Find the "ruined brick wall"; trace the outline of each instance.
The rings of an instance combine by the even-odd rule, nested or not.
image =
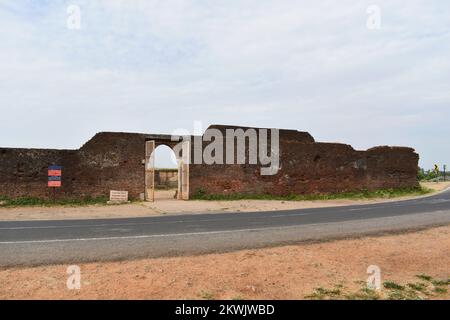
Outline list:
[[[47,186],[47,170],[49,165],[63,163],[66,165],[74,162],[76,155],[75,151],[63,150],[18,149],[6,148],[0,148],[0,196],[5,196],[13,198],[26,196],[43,198],[47,198],[50,194]]]
[[[47,170],[49,165],[63,165],[62,187],[57,189],[57,197],[74,198],[108,196],[110,190],[128,190],[131,198],[138,198],[144,190],[144,166],[142,162],[145,156],[145,141],[147,136],[143,134],[121,133],[99,133],[78,150],[52,150],[0,148],[0,196],[6,196],[14,198],[21,197],[31,197],[48,198],[52,196],[52,191],[47,186]]]
[[[378,147],[364,151],[358,151],[345,144],[315,142],[310,134],[293,130],[280,130],[280,171],[274,176],[264,176],[260,175],[261,165],[203,165],[191,164],[189,171],[189,191],[192,196],[201,191],[211,194],[230,194],[234,193],[283,195],[300,194],[334,193],[367,189],[370,190],[417,186],[418,156],[413,149],[398,147]],[[47,169],[49,165],[63,165],[62,187],[57,190],[57,197],[74,198],[108,196],[110,190],[128,190],[131,198],[136,199],[145,191],[145,174],[142,162],[145,156],[145,140],[150,139],[157,139],[156,145],[165,144],[173,147],[174,143],[166,136],[126,133],[99,133],[78,150],[51,150],[0,148],[0,196],[49,198],[53,195],[47,185]],[[220,130],[238,127],[211,126]]]
[[[317,143],[308,133],[291,130],[280,130],[280,170],[276,175],[266,176],[260,175],[261,165],[190,165],[190,194],[194,195],[199,192],[224,195],[233,193],[286,195],[295,194],[320,194],[345,192],[362,190],[366,189],[371,191],[379,189],[411,187],[418,186],[417,176],[419,156],[411,148],[397,147],[378,147],[363,151],[356,151],[349,145],[334,143]],[[228,127],[212,126],[222,131]]]

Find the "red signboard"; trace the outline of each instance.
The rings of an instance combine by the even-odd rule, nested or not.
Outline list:
[[[48,176],[61,176],[62,174],[61,175],[62,171],[60,170],[48,170]]]
[[[48,181],[48,187],[61,187],[61,181]]]
[[[62,183],[61,185],[62,167],[60,166],[49,166],[48,171],[48,187],[54,187],[52,188],[61,187]]]

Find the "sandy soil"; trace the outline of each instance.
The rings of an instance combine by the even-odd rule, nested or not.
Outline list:
[[[450,182],[423,182],[420,184],[424,187],[432,189],[436,191],[442,191],[450,187]]]
[[[281,247],[188,257],[161,258],[132,261],[80,264],[81,272],[81,290],[67,290],[67,265],[62,265],[25,268],[0,269],[0,299],[185,299],[302,299],[313,292],[316,287],[330,288],[337,284],[343,284],[347,290],[356,290],[361,287],[358,282],[367,280],[367,267],[372,264],[381,267],[381,281],[391,280],[401,284],[418,281],[415,275],[426,274],[438,279],[448,279],[450,275],[450,226],[446,226],[413,233],[311,244],[294,245]],[[436,298],[450,299],[450,295],[445,293]]]
[[[199,213],[238,212],[249,212],[296,209],[367,204],[410,199],[415,197],[404,197],[393,199],[349,200],[303,201],[250,200],[228,201],[200,201],[196,200],[186,201],[180,201],[173,198],[175,191],[157,191],[155,194],[155,202],[144,202],[121,205],[102,205],[79,207],[31,207],[9,208],[0,208],[0,220],[47,220],[70,219],[113,218],[136,217],[154,216],[168,214]],[[450,186],[450,182],[445,183],[426,183],[423,185],[436,191],[441,191]]]

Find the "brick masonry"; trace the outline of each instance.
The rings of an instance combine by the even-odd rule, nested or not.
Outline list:
[[[354,150],[350,145],[335,143],[325,143],[315,142],[313,138],[309,133],[292,130],[280,130],[280,171],[274,176],[260,176],[260,165],[190,165],[190,193],[194,194],[200,191],[212,194],[230,194],[234,193],[283,195],[298,194],[320,194],[345,192],[362,190],[366,189],[372,191],[379,189],[417,187],[418,183],[417,177],[419,156],[413,149],[404,147],[377,147],[364,151]],[[229,127],[221,126],[211,126],[222,131]]]
[[[78,150],[56,150],[22,149],[0,148],[0,195],[14,198],[27,196],[32,197],[47,198],[52,197],[52,191],[47,186],[47,169],[49,165],[63,165],[62,178],[62,187],[57,189],[57,197],[74,198],[109,196],[109,190],[122,190],[129,191],[130,198],[138,198],[144,187],[144,166],[141,161],[145,158],[145,143],[147,135],[143,134],[121,133],[99,133]]]
[[[358,151],[345,144],[315,142],[310,134],[293,130],[280,130],[280,170],[275,176],[260,176],[261,165],[217,165],[191,164],[190,169],[190,195],[200,191],[212,194],[229,194],[234,193],[283,195],[302,194],[333,193],[366,189],[371,190],[387,188],[413,187],[418,185],[417,176],[419,155],[412,149],[404,147],[377,147],[364,151]],[[62,187],[57,190],[57,197],[74,198],[108,196],[110,190],[128,190],[131,199],[137,199],[144,190],[144,166],[142,162],[145,156],[145,140],[154,139],[160,144],[175,145],[165,136],[158,136],[134,133],[113,133],[103,132],[96,135],[78,150],[57,150],[0,148],[0,195],[14,198],[26,196],[44,198],[52,197],[51,191],[47,186],[47,169],[49,165],[63,165]],[[237,127],[211,126],[220,130]]]

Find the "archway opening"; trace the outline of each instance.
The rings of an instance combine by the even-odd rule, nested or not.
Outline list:
[[[154,167],[155,173],[154,180],[155,194],[154,196],[155,200],[170,199],[176,199],[178,187],[178,165],[176,157],[174,151],[169,147],[165,145],[160,145],[153,151],[154,163]]]

